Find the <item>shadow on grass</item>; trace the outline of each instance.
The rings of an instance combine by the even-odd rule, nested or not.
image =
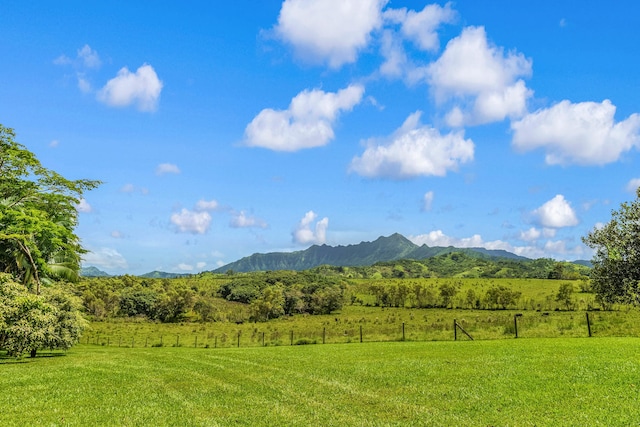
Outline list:
[[[22,363],[37,362],[38,359],[44,358],[63,357],[67,354],[63,352],[55,352],[51,351],[49,352],[38,352],[35,358],[31,358],[27,353],[21,357],[8,356],[5,352],[0,352],[0,364],[11,364]]]

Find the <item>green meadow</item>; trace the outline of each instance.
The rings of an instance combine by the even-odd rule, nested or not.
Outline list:
[[[367,342],[360,344],[253,347],[249,348],[191,348],[187,347],[133,348],[81,345],[65,353],[46,353],[34,359],[0,359],[0,386],[4,391],[0,396],[0,426],[138,426],[143,425],[166,426],[408,426],[589,426],[636,425],[640,417],[640,338],[546,338],[445,342]]]

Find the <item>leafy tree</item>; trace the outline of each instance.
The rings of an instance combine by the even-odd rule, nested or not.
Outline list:
[[[591,274],[591,278],[593,289],[599,300],[607,304],[614,303],[625,303],[640,304],[640,187],[636,193],[636,200],[622,203],[619,210],[612,211],[612,219],[602,227],[597,227],[582,238],[583,242],[596,251],[592,260],[593,268]]]
[[[270,319],[279,317],[285,314],[285,298],[283,293],[283,289],[281,285],[274,285],[264,288],[260,297],[251,302],[251,318],[255,321],[267,321]]]
[[[453,298],[457,293],[457,289],[455,285],[448,283],[443,283],[439,288],[440,295],[443,307],[448,307],[450,304],[453,305]]]
[[[487,305],[492,308],[498,307],[505,310],[508,306],[516,304],[521,295],[521,292],[512,290],[505,286],[493,286],[489,289],[488,289],[485,295],[485,301]]]
[[[29,286],[35,285],[35,293],[39,294],[42,281],[49,282],[57,278],[77,279],[80,266],[80,255],[85,252],[74,232],[78,219],[77,206],[84,192],[99,185],[99,181],[83,180],[68,180],[57,173],[42,166],[33,153],[15,141],[15,134],[13,130],[0,125],[0,271],[10,273],[23,284]]]
[[[79,311],[80,303],[78,299],[61,289],[51,288],[45,289],[42,295],[37,295],[29,291],[25,286],[13,281],[9,274],[0,274],[0,349],[5,349],[10,356],[20,356],[25,352],[29,352],[31,357],[35,357],[38,348],[68,349],[79,340],[82,333],[88,324]]]
[[[568,310],[572,309],[573,305],[573,301],[572,297],[574,290],[573,284],[569,283],[563,283],[560,287],[556,295],[556,301],[561,303],[565,305],[566,309]]]

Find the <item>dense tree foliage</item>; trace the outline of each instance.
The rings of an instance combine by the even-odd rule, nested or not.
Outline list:
[[[80,300],[60,288],[45,288],[41,294],[37,295],[29,291],[24,285],[14,282],[11,276],[5,273],[0,273],[0,349],[4,349],[11,356],[20,356],[25,352],[29,352],[33,358],[39,348],[60,349],[68,349],[78,341],[87,324],[80,311]]]
[[[640,187],[637,191],[635,200],[622,203],[619,210],[612,211],[612,219],[602,227],[596,228],[583,238],[584,243],[596,251],[592,260],[593,268],[591,276],[593,290],[604,303],[623,303],[640,304]]]
[[[370,266],[347,267],[322,266],[311,269],[312,272],[349,278],[368,278],[372,279],[389,278],[436,278],[441,277],[482,278],[528,278],[574,280],[588,277],[591,268],[585,266],[567,262],[558,262],[552,259],[520,260],[482,256],[475,256],[461,252],[454,252],[418,260],[409,259],[386,262],[380,262]]]
[[[80,256],[84,252],[74,231],[78,220],[77,206],[84,192],[97,186],[100,182],[87,180],[68,180],[57,173],[42,166],[34,154],[15,141],[15,134],[13,130],[0,125],[0,271],[12,274],[17,280],[28,286],[34,285],[38,294],[41,282],[59,278],[76,279],[80,264]]]
[[[13,130],[0,125],[0,348],[17,357],[28,350],[33,357],[39,348],[68,348],[78,340],[86,324],[78,309],[78,302],[59,286],[42,288],[42,284],[49,285],[60,279],[77,280],[81,256],[84,251],[74,230],[78,221],[77,207],[84,192],[97,186],[100,182],[87,180],[69,180],[42,166],[34,154],[15,141],[15,134]]]

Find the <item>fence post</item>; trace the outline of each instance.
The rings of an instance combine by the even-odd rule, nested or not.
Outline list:
[[[588,330],[588,336],[591,337],[592,337],[592,335],[590,323],[589,313],[587,311],[586,313],[586,318]]]
[[[241,331],[238,331],[237,344],[238,349],[240,346],[240,341]]]
[[[179,347],[179,334],[177,334],[176,337],[177,337],[176,342],[176,347]]]
[[[161,334],[160,341],[160,347],[163,347],[163,337]]]
[[[517,315],[514,315],[514,322],[515,336],[516,340],[518,337],[518,330],[517,319]]]
[[[324,345],[326,341],[326,327],[324,327],[323,330],[323,339],[322,337],[323,341],[322,341]]]
[[[360,325],[359,332],[360,339],[360,343],[364,342],[363,341],[363,332],[362,325]]]
[[[197,348],[197,342],[198,338],[196,334],[195,339],[194,347]]]
[[[265,344],[265,332],[262,332],[262,345],[264,348]]]
[[[290,332],[290,344],[292,347],[293,343],[293,341],[294,333],[292,329]]]
[[[453,322],[454,326],[454,341],[457,341],[457,322],[455,318]]]
[[[402,341],[405,341],[405,324],[403,321],[402,326]]]

